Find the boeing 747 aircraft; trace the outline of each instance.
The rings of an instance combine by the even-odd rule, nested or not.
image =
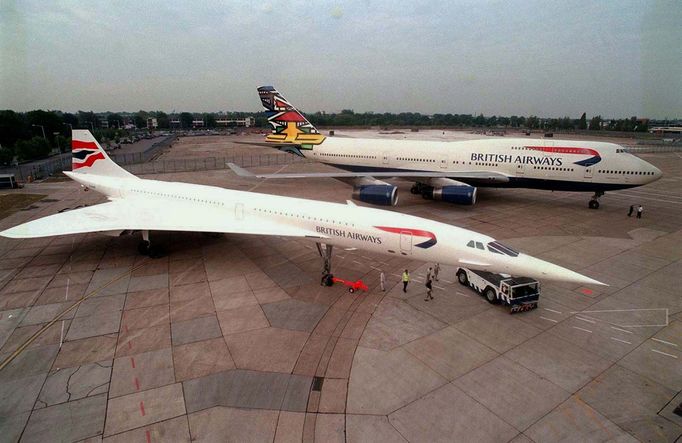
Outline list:
[[[325,273],[331,273],[331,252],[334,245],[427,261],[545,279],[587,284],[603,284],[595,280],[570,270],[516,251],[483,234],[422,218],[373,208],[254,193],[193,184],[140,179],[121,168],[110,159],[88,130],[74,130],[72,137],[72,172],[64,172],[71,178],[87,188],[105,195],[109,202],[43,217],[0,232],[2,236],[13,238],[30,238],[94,232],[105,232],[116,235],[128,231],[142,231],[140,252],[150,252],[149,231],[185,231],[283,236],[305,238],[318,244],[318,249],[325,260]]]
[[[458,204],[473,205],[476,201],[476,187],[501,187],[590,192],[594,193],[588,207],[598,209],[599,199],[607,191],[641,186],[659,179],[662,174],[659,169],[627,152],[622,146],[611,143],[586,141],[538,140],[512,138],[475,140],[452,142],[325,137],[292,105],[272,86],[258,87],[259,95],[274,132],[266,137],[266,142],[280,149],[339,168],[346,172],[298,174],[264,174],[256,177],[274,178],[333,177],[350,183],[353,187],[353,199],[380,205],[395,205],[397,201],[397,187],[378,178],[400,177],[414,182],[411,192],[427,198]]]

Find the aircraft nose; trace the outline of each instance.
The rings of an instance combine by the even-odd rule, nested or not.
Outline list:
[[[652,181],[654,181],[660,179],[663,175],[662,171],[656,167],[655,166],[651,166],[653,170],[653,177],[654,177]]]

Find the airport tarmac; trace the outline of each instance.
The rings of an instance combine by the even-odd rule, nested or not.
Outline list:
[[[96,234],[25,240],[0,239],[0,361],[16,356],[0,373],[0,441],[321,441],[608,441],[674,441],[682,435],[682,416],[674,412],[682,400],[682,283],[682,153],[641,154],[665,173],[664,178],[646,187],[606,193],[598,211],[586,208],[590,194],[503,189],[480,189],[477,206],[463,207],[423,200],[409,193],[409,183],[400,182],[400,202],[394,210],[446,222],[489,234],[521,250],[608,283],[609,287],[585,287],[545,282],[538,310],[511,315],[455,282],[454,268],[443,267],[431,301],[424,302],[426,263],[356,251],[334,250],[333,273],[348,280],[364,279],[370,292],[350,294],[341,286],[321,287],[319,281],[322,264],[313,242],[274,237],[152,232],[151,239],[168,251],[165,257],[151,260],[137,254],[138,235],[114,238]],[[247,181],[226,170],[152,175],[154,179],[183,181],[344,203],[352,188],[333,179]],[[18,191],[46,195],[42,200],[0,221],[0,230],[66,208],[102,201],[101,196],[68,182],[33,183]],[[641,203],[645,209],[642,220],[626,216],[628,206]],[[404,295],[399,275],[405,267],[412,272],[412,282]],[[284,170],[326,170],[322,164],[295,164]],[[225,147],[268,153],[268,148],[227,146],[233,138],[225,137]],[[379,270],[389,278],[386,293],[378,289]],[[194,149],[190,137],[171,149]],[[273,173],[283,166],[258,168]],[[26,340],[43,330],[32,343]]]

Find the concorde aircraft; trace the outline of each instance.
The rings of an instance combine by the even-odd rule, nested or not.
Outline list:
[[[587,284],[603,284],[597,281],[570,270],[516,251],[488,236],[476,232],[413,216],[372,208],[302,199],[233,190],[194,184],[140,179],[121,168],[110,159],[88,130],[72,130],[72,171],[64,173],[88,189],[101,193],[108,198],[108,202],[47,216],[0,232],[2,236],[13,238],[29,238],[95,232],[114,234],[141,230],[143,239],[140,245],[140,253],[153,253],[148,231],[186,231],[299,237],[315,242],[325,263],[324,273],[331,274],[331,252],[334,245],[360,249],[419,260],[553,280]]]
[[[264,86],[257,89],[273,132],[266,137],[266,143],[283,150],[345,170],[327,173],[265,174],[256,177],[273,178],[333,177],[350,183],[353,187],[353,199],[380,205],[395,205],[397,201],[397,187],[378,178],[400,177],[415,182],[410,191],[426,198],[458,204],[473,205],[476,201],[476,187],[501,187],[590,192],[594,193],[588,205],[591,209],[599,208],[599,198],[607,191],[641,186],[659,179],[663,175],[659,169],[629,153],[620,145],[604,142],[509,138],[472,140],[451,142],[325,137],[292,105],[273,86]]]

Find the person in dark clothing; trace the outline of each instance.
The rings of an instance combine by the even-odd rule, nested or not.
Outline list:
[[[640,204],[637,209],[637,218],[640,219],[642,218],[643,208],[641,204]]]
[[[631,217],[634,211],[634,205],[630,205],[628,215],[628,217]]]

